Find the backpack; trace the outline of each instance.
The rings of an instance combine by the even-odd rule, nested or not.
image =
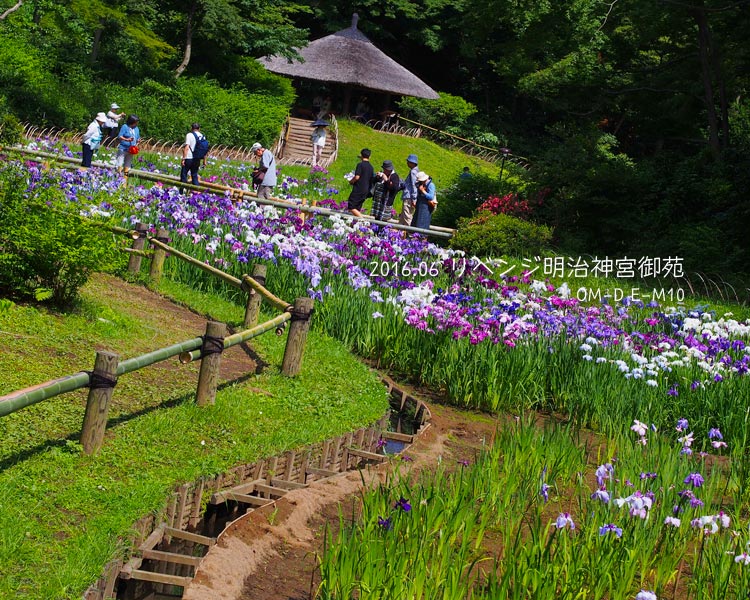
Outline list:
[[[191,132],[196,140],[195,146],[193,152],[193,158],[199,160],[205,158],[209,151],[210,146],[208,141],[205,136],[198,137],[195,132]]]

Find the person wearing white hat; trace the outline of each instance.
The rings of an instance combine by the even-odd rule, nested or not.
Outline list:
[[[412,226],[417,228],[429,230],[431,221],[431,216],[437,205],[436,190],[435,184],[427,173],[420,171],[417,175],[417,198]]]
[[[106,115],[107,119],[102,131],[105,135],[105,138],[104,145],[110,140],[115,138],[119,129],[119,121],[125,116],[125,112],[117,112],[121,109],[117,103],[112,103],[110,109]]]
[[[107,118],[104,112],[99,112],[94,119],[89,125],[82,139],[82,168],[88,168],[91,166],[93,155],[100,145],[102,137],[102,128]]]

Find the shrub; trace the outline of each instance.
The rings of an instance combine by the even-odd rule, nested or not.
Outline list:
[[[72,303],[92,272],[111,269],[124,260],[118,249],[119,245],[110,233],[81,218],[78,213],[80,207],[67,201],[62,191],[52,187],[42,188],[30,199],[27,190],[27,180],[22,172],[15,172],[10,168],[0,174],[0,286],[20,296],[46,300],[59,307],[64,307]]]
[[[501,189],[499,180],[495,177],[479,174],[475,174],[472,178],[460,179],[455,183],[439,193],[439,208],[434,214],[432,221],[435,225],[454,228],[460,218],[471,216],[485,199],[492,195],[497,195]]]
[[[220,87],[216,81],[205,77],[182,77],[172,86],[148,79],[133,89],[109,84],[101,93],[101,104],[115,100],[128,112],[137,114],[141,120],[142,136],[167,141],[182,141],[192,122],[200,122],[203,131],[213,145],[249,145],[258,140],[269,148],[278,136],[294,98],[294,93],[288,81],[279,81],[276,88],[272,88],[266,75],[258,92],[252,92],[240,85],[228,89]]]
[[[548,227],[528,222],[506,214],[500,214],[494,215],[488,212],[482,212],[470,219],[463,218],[459,220],[457,232],[450,242],[452,248],[463,250],[468,256],[487,257],[493,258],[505,255],[528,257],[539,255],[549,250],[552,237],[552,230]]]
[[[510,193],[503,196],[491,196],[477,208],[479,212],[489,212],[495,215],[500,214],[504,214],[527,220],[531,214],[533,209],[525,199],[519,197],[517,193]]]
[[[477,107],[458,96],[440,92],[438,100],[429,100],[411,97],[405,97],[398,103],[398,107],[405,117],[435,128],[444,130],[451,127],[461,127],[466,120],[477,112]]]
[[[17,117],[10,112],[0,115],[0,145],[13,145],[20,142],[23,134],[23,128]]]

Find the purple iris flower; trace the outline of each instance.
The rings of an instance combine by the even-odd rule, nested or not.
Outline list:
[[[690,484],[697,488],[702,486],[704,482],[704,479],[700,473],[695,472],[690,474],[685,478],[684,483],[686,484]]]
[[[688,420],[684,418],[680,418],[677,422],[676,427],[677,432],[682,432],[687,430],[689,426]]]
[[[566,512],[559,515],[555,522],[555,527],[558,529],[563,529],[568,527],[572,530],[575,530],[575,524],[570,514]]]
[[[409,512],[411,510],[411,506],[409,502],[405,498],[401,497],[395,504],[394,502],[394,508],[399,508],[405,512]]]
[[[540,490],[539,494],[543,497],[545,504],[549,499],[549,491],[550,487],[547,483],[543,483]]]
[[[392,523],[391,518],[384,518],[379,516],[378,521],[378,525],[387,531],[391,529],[392,529]]]
[[[598,500],[605,504],[609,503],[610,499],[610,496],[604,485],[597,490],[589,496],[593,500]]]
[[[603,485],[606,479],[611,478],[611,475],[615,469],[611,463],[606,463],[601,465],[596,469],[595,473],[597,480],[598,485],[601,486]]]
[[[712,439],[723,440],[723,436],[721,432],[718,428],[711,428],[709,431],[708,435],[709,439]]]
[[[599,535],[602,536],[606,535],[609,533],[613,533],[618,538],[622,538],[623,530],[612,523],[603,525],[599,529]]]

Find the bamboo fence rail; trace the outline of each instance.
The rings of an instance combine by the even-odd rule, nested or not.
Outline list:
[[[511,162],[525,169],[529,169],[531,165],[529,159],[507,152],[503,149],[493,148],[410,119],[394,113],[385,121],[373,120],[366,123],[371,127],[380,131],[418,138],[425,132],[434,137],[438,137],[442,140],[446,140],[453,146],[467,154],[475,156],[489,162],[497,162],[506,161]],[[399,121],[404,121],[412,125],[411,127],[401,125]]]
[[[39,127],[29,123],[23,125],[25,137],[30,139],[39,138],[47,138],[80,144],[85,131],[72,131],[56,127]],[[255,157],[248,147],[241,146],[237,147],[220,144],[212,144],[210,153],[213,157],[231,160],[253,161]],[[185,142],[171,142],[149,138],[142,138],[138,144],[140,150],[157,153],[178,155]],[[117,145],[115,142],[116,138],[112,138],[103,142],[102,147],[112,148]]]

